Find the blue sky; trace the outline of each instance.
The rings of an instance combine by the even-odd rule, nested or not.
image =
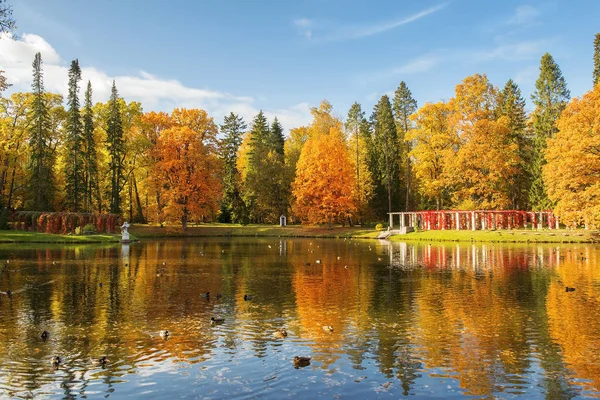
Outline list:
[[[494,84],[502,87],[508,78],[516,80],[528,100],[532,91],[542,54],[549,51],[561,68],[573,96],[579,96],[591,88],[593,37],[599,31],[600,0],[560,1],[477,1],[469,0],[375,1],[309,0],[287,1],[154,1],[128,0],[118,1],[11,0],[21,39],[11,44],[8,38],[0,39],[0,69],[6,70],[15,90],[28,90],[31,80],[31,62],[36,51],[41,51],[45,64],[47,90],[66,92],[66,69],[72,59],[78,58],[83,68],[83,79],[92,79],[97,101],[106,101],[113,77],[124,99],[141,101],[145,110],[170,110],[174,107],[203,107],[220,122],[224,114],[234,110],[248,119],[259,109],[264,109],[268,116],[278,115],[287,129],[310,121],[309,108],[326,98],[333,104],[337,114],[343,117],[352,103],[357,100],[369,114],[373,105],[383,93],[391,94],[402,80],[406,81],[419,105],[452,97],[454,86],[467,76],[476,73],[486,73]]]

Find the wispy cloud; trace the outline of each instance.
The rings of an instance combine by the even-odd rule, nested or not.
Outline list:
[[[501,44],[485,49],[439,49],[413,58],[399,65],[385,69],[381,69],[360,74],[356,77],[356,81],[365,84],[401,76],[423,74],[434,70],[442,64],[453,65],[467,64],[474,65],[500,61],[509,62],[517,62],[538,59],[549,45],[550,40],[524,41]],[[531,74],[531,70],[528,70],[528,78]]]
[[[154,110],[169,111],[176,107],[201,108],[207,111],[218,122],[230,112],[237,112],[249,122],[259,111],[254,98],[212,89],[191,87],[175,79],[166,79],[142,70],[136,75],[128,75],[112,76],[92,66],[82,66],[82,82],[91,81],[94,93],[94,101],[106,101],[110,94],[112,82],[115,79],[120,95],[127,101],[141,101],[146,111]],[[68,80],[68,70],[67,63],[51,45],[41,36],[24,33],[20,40],[15,40],[9,35],[0,33],[0,64],[12,86],[10,92],[29,91],[31,83],[31,64],[37,51],[42,54],[45,88],[49,91],[66,95]],[[310,107],[303,102],[290,107],[264,111],[269,116],[277,116],[286,129],[306,124],[311,120]]]
[[[304,18],[294,20],[294,25],[298,28],[301,34],[308,39],[318,42],[332,42],[337,41],[352,40],[375,35],[397,28],[401,26],[418,20],[441,10],[446,7],[448,3],[441,3],[441,4],[425,9],[409,16],[400,18],[390,21],[381,21],[374,24],[360,26],[321,22]]]
[[[517,7],[514,13],[506,22],[506,24],[511,25],[524,25],[532,23],[536,21],[538,16],[541,14],[540,10],[530,5],[522,5]]]

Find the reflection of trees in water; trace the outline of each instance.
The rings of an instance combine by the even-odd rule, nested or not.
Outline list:
[[[47,361],[53,354],[62,354],[67,361],[61,371],[65,396],[84,394],[91,380],[101,379],[108,394],[125,374],[176,360],[199,364],[217,356],[232,359],[243,352],[262,359],[292,342],[310,346],[315,366],[335,372],[341,359],[347,356],[354,370],[368,369],[368,358],[374,358],[381,375],[398,380],[405,395],[414,392],[416,379],[434,374],[456,378],[465,393],[480,396],[503,392],[525,395],[539,368],[544,394],[553,398],[567,398],[578,394],[580,384],[597,394],[600,383],[600,324],[595,317],[599,299],[595,249],[587,247],[565,246],[458,245],[398,244],[383,246],[369,242],[357,244],[350,241],[290,240],[264,239],[258,240],[232,240],[162,241],[132,245],[125,260],[119,246],[88,246],[11,251],[11,264],[0,277],[0,290],[12,289],[15,294],[10,302],[4,295],[0,307],[0,361],[15,360],[0,372],[0,381],[11,387],[37,391],[56,380]],[[115,361],[101,371],[90,365],[88,358],[107,354]],[[284,326],[291,336],[284,341],[273,341],[272,332]],[[226,323],[216,328],[208,324],[212,315],[224,316]],[[173,335],[165,342],[157,336],[159,329],[168,329]],[[45,328],[52,333],[48,343],[42,344],[39,335]],[[564,286],[577,287],[577,292],[564,293]],[[323,331],[322,325],[333,325],[334,333]],[[575,382],[573,377],[589,379],[592,383]],[[244,301],[243,294],[254,294],[252,301]],[[199,295],[208,291],[212,294],[209,301]]]

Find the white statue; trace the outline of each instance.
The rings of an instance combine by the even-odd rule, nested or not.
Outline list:
[[[129,226],[130,226],[126,220],[121,227],[122,239],[121,241],[124,242],[129,242],[130,240],[130,238],[128,230]]]

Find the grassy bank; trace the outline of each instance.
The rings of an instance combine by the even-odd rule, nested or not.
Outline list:
[[[544,230],[540,231],[524,230],[473,231],[437,230],[435,231],[427,231],[415,232],[404,235],[397,235],[392,237],[391,240],[396,241],[421,241],[438,242],[442,241],[477,242],[512,243],[595,243],[600,242],[600,237],[599,232],[594,231],[574,230]]]
[[[121,235],[102,234],[94,235],[65,235],[41,233],[36,232],[14,231],[0,231],[0,243],[82,243],[113,243],[120,242]]]
[[[128,230],[139,239],[161,238],[168,237],[272,237],[305,237],[328,238],[353,237],[354,238],[375,238],[379,232],[372,228],[359,228],[335,226],[331,229],[324,227],[311,227],[291,225],[283,228],[278,226],[268,225],[254,225],[222,224],[215,223],[213,224],[204,224],[196,226],[190,226],[184,231],[181,227],[173,226],[168,226],[162,227],[146,225],[134,225]]]

